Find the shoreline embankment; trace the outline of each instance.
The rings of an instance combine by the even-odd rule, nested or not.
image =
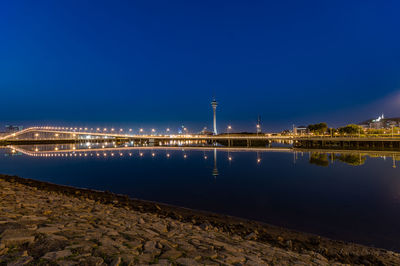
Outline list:
[[[257,265],[280,264],[332,265],[351,264],[376,265],[400,265],[400,253],[325,238],[240,218],[194,210],[153,202],[130,198],[126,196],[112,193],[64,186],[8,175],[0,175],[0,265],[24,265],[123,265],[146,264],[171,265]]]

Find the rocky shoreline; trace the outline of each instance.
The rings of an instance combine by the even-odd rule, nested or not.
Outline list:
[[[0,265],[134,265],[138,264],[177,265],[323,265],[359,264],[364,265],[400,265],[400,254],[389,251],[325,238],[239,218],[192,210],[169,205],[135,199],[111,193],[63,186],[12,176],[0,175]]]

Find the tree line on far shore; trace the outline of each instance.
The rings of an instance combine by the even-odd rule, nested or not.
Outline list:
[[[343,127],[336,128],[332,128],[328,127],[327,123],[323,122],[320,123],[307,125],[307,128],[308,132],[316,135],[333,134],[347,135],[366,134],[383,134],[394,133],[398,134],[400,130],[400,128],[396,127],[389,129],[366,129],[361,126],[354,124],[350,124]]]

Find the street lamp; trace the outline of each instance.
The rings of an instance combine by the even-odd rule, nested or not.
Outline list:
[[[260,126],[260,124],[257,124],[256,127],[256,131],[258,137]]]
[[[155,131],[154,127],[151,131],[152,131],[153,134]]]

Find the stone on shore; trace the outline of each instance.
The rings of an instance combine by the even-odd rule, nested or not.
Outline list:
[[[22,244],[27,243],[33,243],[35,238],[32,234],[32,232],[28,230],[22,229],[6,229],[1,235],[1,244],[2,244],[7,247],[14,245]]]
[[[71,251],[67,249],[67,250],[58,251],[54,252],[49,252],[45,254],[42,258],[42,259],[53,260],[58,260],[58,259],[67,257],[72,255],[72,253]]]

